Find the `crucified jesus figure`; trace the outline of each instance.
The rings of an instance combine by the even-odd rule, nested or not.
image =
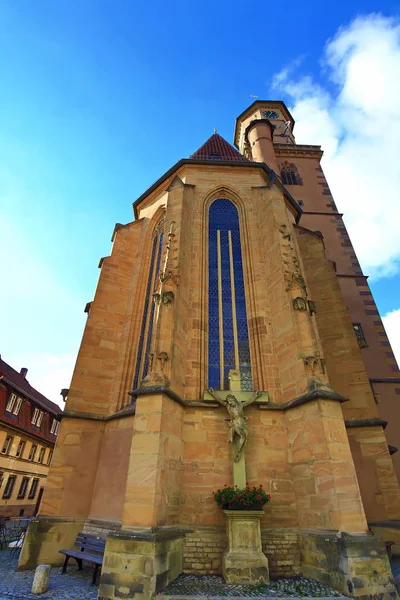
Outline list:
[[[248,427],[244,413],[244,408],[254,402],[263,392],[256,391],[250,399],[244,402],[242,402],[236,398],[233,394],[228,394],[226,399],[219,397],[212,387],[207,390],[213,398],[221,405],[225,406],[230,416],[229,423],[228,422],[229,427],[228,442],[233,443],[235,432],[239,438],[237,446],[233,457],[234,462],[239,462],[243,448],[245,447],[248,437]]]

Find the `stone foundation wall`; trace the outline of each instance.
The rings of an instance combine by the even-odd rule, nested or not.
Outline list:
[[[301,573],[301,559],[298,535],[296,531],[286,530],[262,530],[262,547],[263,553],[267,556],[269,563],[270,577],[273,579],[299,576]]]
[[[83,529],[83,533],[105,537],[112,531],[117,531],[121,529],[121,525],[120,523],[101,521],[91,520],[86,521]]]
[[[225,528],[213,529],[199,528],[193,532],[186,535],[184,548],[183,565],[183,572],[190,574],[222,574],[222,557],[227,545]],[[268,559],[271,578],[295,577],[301,574],[300,550],[297,531],[289,530],[262,530],[262,549]]]
[[[369,533],[354,535],[341,532],[312,532],[299,535],[301,551],[303,576],[312,578],[320,582],[331,586],[347,596],[359,597],[365,600],[394,600],[398,598],[394,584],[388,556],[383,541]]]
[[[131,600],[136,597],[143,600],[153,598],[179,576],[182,570],[183,539],[184,531],[172,528],[152,528],[151,531],[143,532],[118,531],[109,534],[107,538],[99,588],[98,600]]]
[[[225,528],[215,528],[214,530],[200,529],[186,535],[185,539],[183,559],[183,572],[191,574],[216,574],[220,575],[222,572],[222,556],[227,544]]]

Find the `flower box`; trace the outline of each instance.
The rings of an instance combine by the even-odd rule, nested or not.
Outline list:
[[[213,493],[216,504],[225,510],[262,510],[264,505],[270,501],[271,496],[264,491],[261,483],[258,487],[254,486],[251,486],[247,483],[245,488],[232,487],[227,485]]]

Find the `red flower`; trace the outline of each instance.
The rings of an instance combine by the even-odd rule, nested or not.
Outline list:
[[[263,487],[260,483],[259,488],[260,489],[264,488]]]
[[[227,484],[224,484],[224,487],[227,487]]]
[[[257,493],[256,498],[259,502],[261,500],[261,496],[258,494]]]
[[[239,494],[236,494],[235,497],[237,499],[240,497]]]
[[[269,494],[267,495],[268,499],[271,499],[271,495]]]

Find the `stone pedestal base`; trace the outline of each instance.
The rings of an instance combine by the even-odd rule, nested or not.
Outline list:
[[[226,583],[233,584],[269,584],[269,574],[268,561],[266,557],[262,552],[261,539],[260,520],[264,513],[262,510],[258,511],[229,510],[224,512],[227,522],[228,549],[223,558],[223,575]]]
[[[397,595],[389,562],[384,542],[370,533],[350,534],[342,532],[310,532],[300,532],[299,538],[301,551],[302,575],[314,579],[331,586],[340,591],[346,596],[372,600],[395,600]]]
[[[81,532],[84,526],[84,519],[78,519],[63,517],[53,517],[39,516],[31,521],[28,528],[20,555],[17,570],[34,569],[39,565],[44,563],[54,566],[62,564],[64,560],[63,555],[59,553],[59,549],[67,549],[72,548],[77,535]]]
[[[149,600],[161,591],[179,575],[182,571],[184,531],[173,527],[162,527],[145,530],[122,530],[118,532],[113,532],[108,535],[100,580],[98,600],[104,600],[122,599],[127,600]]]

